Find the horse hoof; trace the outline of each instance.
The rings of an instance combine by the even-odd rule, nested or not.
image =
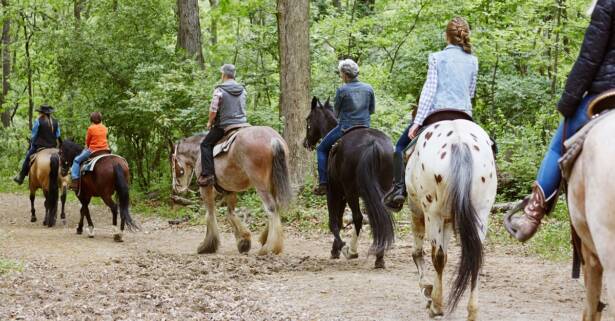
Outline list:
[[[434,306],[430,305],[429,314],[431,318],[438,318],[443,316],[443,312],[441,311],[433,311],[433,307]]]
[[[197,249],[197,253],[200,254],[209,254],[216,253],[219,246],[219,242],[218,240],[214,240],[209,242],[203,241],[199,246]]]
[[[33,216],[32,218],[31,216],[31,222],[33,222],[33,223],[37,221],[37,218]]]
[[[76,232],[77,235],[81,235],[83,232],[83,230],[81,229],[77,229]]]
[[[87,231],[88,235],[88,238],[94,238],[94,228],[92,227],[88,227]]]
[[[346,259],[350,260],[353,259],[357,259],[358,257],[358,253],[350,253],[349,247],[348,246],[344,246],[342,249],[342,253]]]
[[[251,242],[250,240],[242,239],[238,242],[238,249],[239,253],[247,253],[250,251],[251,247]]]
[[[121,234],[114,234],[113,238],[115,242],[123,242],[123,238]]]
[[[62,219],[62,225],[65,226],[66,226],[67,222],[66,219]]]
[[[375,268],[378,269],[384,269],[385,267],[385,263],[383,258],[377,258],[375,262]]]
[[[340,258],[340,254],[339,252],[333,253],[332,251],[330,258],[331,259],[338,259]]]

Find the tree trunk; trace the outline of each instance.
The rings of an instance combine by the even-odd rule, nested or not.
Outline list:
[[[339,9],[341,9],[341,0],[333,0],[332,2],[333,6]]]
[[[283,136],[289,147],[290,151],[289,160],[292,184],[296,187],[303,185],[306,174],[310,167],[306,159],[309,159],[308,151],[302,145],[305,127],[304,122],[310,107],[309,95],[310,75],[309,20],[309,0],[278,0],[277,5],[278,38],[279,42],[280,66],[280,113],[284,120],[284,127]]]
[[[4,103],[9,90],[9,82],[11,61],[10,46],[10,19],[6,18],[3,23],[2,34],[2,95],[0,98],[0,108]],[[2,125],[6,127],[10,126],[12,116],[11,111],[8,107],[2,112],[1,119]],[[2,0],[2,6],[5,13],[8,11],[8,0]]]
[[[33,98],[32,79],[31,57],[30,54],[30,44],[31,34],[28,33],[28,29],[26,21],[27,18],[24,17],[24,23],[23,25],[25,41],[26,66],[27,74],[27,83],[28,97],[29,115],[28,113],[29,119],[29,128],[32,129],[32,124],[34,108]]]
[[[199,15],[198,0],[177,0],[177,12],[179,20],[179,25],[177,37],[177,48],[185,50],[188,55],[192,57],[203,67],[204,61],[202,51],[201,33]]]
[[[211,18],[210,35],[210,39],[211,45],[216,45],[217,43],[217,29],[218,21],[217,19],[213,14]],[[219,0],[209,0],[210,6],[210,10],[213,11],[218,6]]]

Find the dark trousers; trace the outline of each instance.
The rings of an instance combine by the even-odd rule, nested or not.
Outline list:
[[[24,163],[23,161],[22,166],[20,174],[23,177],[29,176],[28,175],[30,167],[30,157],[35,153],[37,149],[35,146],[31,146],[27,152],[25,158]]]
[[[207,176],[214,175],[215,173],[213,154],[213,149],[217,142],[223,138],[225,133],[223,128],[216,127],[212,127],[201,143],[201,159],[202,171],[201,175]]]

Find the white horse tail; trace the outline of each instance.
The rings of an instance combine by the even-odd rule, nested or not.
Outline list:
[[[461,259],[457,269],[455,279],[449,297],[449,311],[453,311],[459,302],[467,287],[469,282],[473,289],[476,285],[479,272],[483,262],[483,248],[478,228],[479,224],[479,219],[477,213],[472,204],[471,196],[473,173],[473,160],[470,148],[466,143],[459,143],[451,145],[451,158],[450,169],[452,174],[452,178],[448,187],[448,205],[454,217],[453,222],[455,230],[459,233],[461,246]]]
[[[272,162],[271,179],[272,183],[271,192],[274,197],[277,208],[283,208],[289,205],[292,198],[292,192],[285,148],[284,147],[284,143],[278,138],[273,137],[271,141],[272,154],[273,158]]]

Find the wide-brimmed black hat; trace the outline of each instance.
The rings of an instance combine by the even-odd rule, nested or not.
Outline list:
[[[45,104],[41,106],[35,111],[46,114],[50,114],[54,112],[54,108],[48,105]]]

